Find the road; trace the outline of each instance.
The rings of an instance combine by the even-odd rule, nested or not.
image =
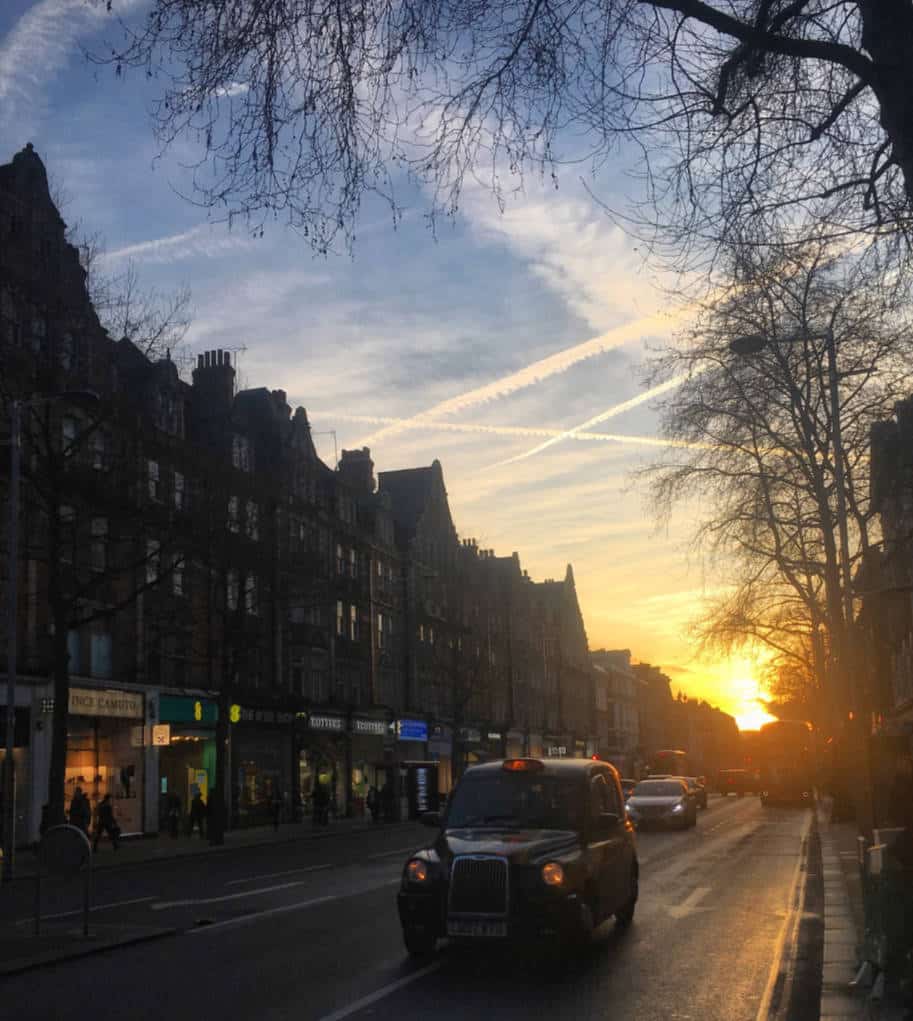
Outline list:
[[[426,830],[391,828],[368,834],[239,851],[100,874],[95,903],[119,905],[96,912],[94,920],[174,926],[177,935],[5,979],[2,983],[2,1002],[15,1004],[18,1021],[66,1016],[199,1021],[210,1018],[316,1021],[377,1018],[566,1017],[677,1021],[754,1021],[771,983],[771,972],[800,870],[800,843],[808,824],[808,812],[762,807],[757,799],[712,799],[693,831],[638,834],[642,893],[633,927],[623,932],[604,925],[585,959],[568,965],[556,954],[521,959],[502,953],[468,954],[444,946],[431,964],[413,965],[404,955],[395,908],[395,891],[404,858]],[[48,913],[70,910],[75,906],[60,892],[48,906]],[[27,889],[13,908],[27,918]]]

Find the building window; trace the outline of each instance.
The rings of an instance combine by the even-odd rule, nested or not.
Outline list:
[[[173,594],[177,596],[185,596],[184,571],[184,560],[182,556],[176,555],[173,562],[172,573],[172,584]]]
[[[349,576],[354,579],[357,578],[357,558],[356,551],[354,548],[349,550]]]
[[[157,583],[159,576],[160,554],[160,542],[157,540],[147,540],[146,547],[146,562],[145,571],[147,584],[151,585]]]
[[[244,592],[244,608],[246,613],[253,616],[257,616],[259,612],[257,586],[257,578],[252,574],[248,574],[245,579]]]
[[[109,632],[94,631],[91,635],[90,648],[90,675],[95,678],[108,679],[112,677],[112,638]]]
[[[226,603],[228,611],[237,611],[239,603],[239,576],[236,570],[232,569],[227,572],[226,585]]]
[[[309,608],[308,613],[308,620],[311,625],[315,627],[321,627],[323,623],[322,607],[318,605],[314,605]]]
[[[95,430],[92,435],[92,448],[91,452],[92,464],[93,469],[99,471],[107,470],[108,464],[108,444],[106,434],[100,430]]]
[[[228,530],[234,533],[238,533],[239,529],[239,500],[237,496],[230,496],[228,500]]]
[[[320,668],[312,667],[310,675],[310,694],[313,701],[319,703],[325,702],[327,689],[327,678],[326,671]]]
[[[429,644],[434,645],[435,638],[434,637],[434,631],[433,626],[429,626],[428,631],[428,640]]]
[[[344,551],[341,544],[337,544],[336,549],[337,574],[342,575],[346,573],[346,560]]]
[[[296,694],[304,696],[308,695],[305,689],[305,657],[300,653],[294,653],[291,658],[290,665],[290,688]]]
[[[306,619],[306,611],[304,606],[298,605],[290,607],[289,616],[290,622],[294,624],[304,624]]]
[[[358,639],[358,613],[356,605],[350,605],[349,610],[349,636],[350,640],[355,641]]]
[[[249,538],[255,541],[259,539],[258,510],[258,506],[256,502],[252,500],[248,500],[246,504],[246,533]]]
[[[248,438],[238,434],[233,435],[232,450],[232,463],[234,467],[246,472],[251,472],[251,459],[250,444]]]
[[[69,331],[65,331],[61,336],[59,350],[59,360],[62,370],[69,372],[74,368],[76,360],[76,344],[73,336]]]
[[[67,634],[68,668],[70,675],[81,673],[81,644],[79,631],[75,629],[70,629]]]
[[[382,580],[384,572],[383,569],[383,565],[381,561],[377,559],[376,564],[376,572],[378,580]]]
[[[74,508],[70,505],[60,505],[58,514],[59,528],[59,543],[60,547],[59,554],[60,562],[72,564],[75,545],[75,515]]]
[[[62,419],[62,442],[63,452],[65,456],[70,455],[76,442],[77,432],[77,424],[76,419],[70,416],[67,416]]]
[[[179,510],[183,510],[185,506],[185,476],[180,472],[174,471],[174,477],[173,496],[175,509]]]
[[[106,517],[93,517],[91,523],[90,567],[93,571],[102,572],[106,570],[106,553],[108,529],[108,522]]]
[[[343,638],[345,634],[345,626],[344,607],[342,601],[337,601],[336,608],[336,635]]]
[[[383,649],[384,645],[384,617],[383,613],[378,613],[376,619],[377,643],[377,649]]]
[[[160,495],[160,474],[158,462],[153,460],[147,460],[147,478],[148,494],[151,500],[158,500]]]

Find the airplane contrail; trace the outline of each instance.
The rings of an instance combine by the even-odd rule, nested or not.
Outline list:
[[[551,376],[564,372],[580,362],[614,349],[630,341],[638,339],[656,330],[668,331],[672,325],[683,317],[684,310],[676,313],[659,313],[618,326],[601,335],[539,360],[515,372],[434,405],[413,417],[424,418],[451,415],[492,400],[510,395],[516,391],[536,384]],[[371,446],[381,437],[391,435],[408,428],[408,419],[385,426],[358,442],[358,446]]]
[[[678,387],[688,379],[703,370],[699,367],[690,373],[682,373],[630,399],[615,405],[577,426],[549,438],[535,447],[509,458],[489,465],[485,470],[505,466],[529,458],[566,439],[571,439],[593,426],[624,413],[660,395]],[[658,439],[657,443],[664,445],[674,445]]]
[[[339,420],[385,426],[395,426],[407,429],[421,429],[445,431],[459,433],[484,434],[528,438],[546,438],[556,441],[567,438],[578,440],[664,447],[680,447],[698,449],[709,449],[711,445],[639,435],[590,432],[580,428],[569,431],[542,427],[496,426],[479,424],[444,422],[422,415],[409,418],[352,414],[327,411],[324,416]],[[325,414],[311,409],[310,414],[313,420]]]

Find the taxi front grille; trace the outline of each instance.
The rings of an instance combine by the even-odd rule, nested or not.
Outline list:
[[[505,916],[508,908],[508,865],[505,859],[494,856],[463,856],[454,859],[451,875],[449,897],[449,913],[454,914]]]

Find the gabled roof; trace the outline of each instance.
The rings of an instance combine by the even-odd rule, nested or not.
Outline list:
[[[378,493],[389,495],[398,541],[407,546],[413,539],[426,512],[431,505],[437,502],[444,508],[449,527],[453,528],[449,510],[441,463],[437,460],[427,467],[381,472],[378,476]]]

